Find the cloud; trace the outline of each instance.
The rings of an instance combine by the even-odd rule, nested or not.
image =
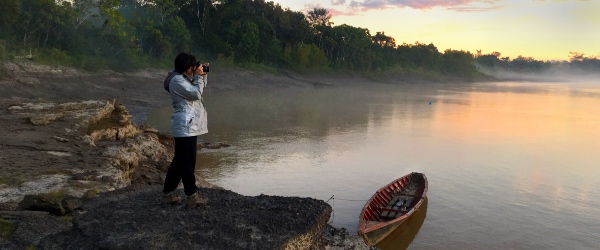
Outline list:
[[[402,8],[406,7],[416,9],[430,9],[434,7],[441,7],[453,10],[460,11],[490,10],[491,8],[470,7],[469,4],[474,4],[481,3],[492,4],[501,0],[364,0],[360,1],[352,0],[348,5],[345,0],[331,0],[331,3],[335,6],[344,6],[356,10],[365,11],[375,9],[398,8]]]
[[[327,13],[333,16],[352,16],[360,14],[360,13],[348,8],[347,9],[339,8],[327,8],[323,6],[319,3],[308,3],[304,4],[304,12],[306,13],[316,8],[324,8],[329,12]],[[347,1],[343,0],[331,0],[332,5],[333,4],[342,5]]]
[[[348,8],[327,8],[320,5],[322,4],[316,3],[306,3],[308,4],[304,4],[304,12],[307,13],[312,10],[316,8],[317,9],[326,9],[328,13],[332,16],[353,16],[361,14],[359,13],[361,12]],[[338,2],[344,2],[344,0],[331,0],[331,3]]]
[[[462,12],[476,12],[489,11],[501,8],[503,7],[494,4],[504,0],[330,0],[331,8],[326,8],[331,16],[347,16],[360,15],[366,11],[396,8],[429,9],[436,7],[440,7],[451,11]],[[309,11],[315,8],[324,8],[320,2],[309,2],[304,5],[304,10]],[[534,0],[537,1],[544,1],[542,0]]]
[[[447,7],[448,11],[449,10],[460,12],[474,12],[489,11],[499,9],[503,7],[499,6],[485,7],[480,7],[462,6],[453,6],[451,7]]]

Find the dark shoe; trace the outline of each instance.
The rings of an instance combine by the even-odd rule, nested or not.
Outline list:
[[[202,197],[196,193],[192,195],[187,197],[186,202],[186,206],[189,207],[196,207],[200,205],[206,204],[207,200],[207,198]]]
[[[173,192],[169,192],[171,193],[164,194],[162,198],[162,204],[165,205],[171,205],[178,204],[183,200]]]

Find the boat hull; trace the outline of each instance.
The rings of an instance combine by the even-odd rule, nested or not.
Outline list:
[[[367,232],[362,232],[364,233],[359,232],[359,234],[363,239],[365,243],[369,246],[374,246],[382,240],[384,239],[390,234],[404,222],[404,220],[389,224],[388,224],[376,230],[371,231]]]

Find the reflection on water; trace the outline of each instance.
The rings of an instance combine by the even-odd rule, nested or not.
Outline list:
[[[507,248],[530,249],[551,249],[596,248],[600,243],[600,173],[600,85],[557,83],[513,83],[509,82],[448,85],[381,85],[366,83],[364,87],[246,91],[232,91],[207,95],[205,101],[209,115],[209,133],[199,139],[229,143],[233,147],[199,152],[198,169],[211,182],[245,195],[262,194],[311,197],[325,200],[335,194],[333,225],[355,232],[359,214],[366,200],[382,185],[413,171],[426,173],[430,185],[427,218],[410,246],[419,249],[502,249]],[[147,120],[162,131],[169,131],[170,108],[155,111]]]
[[[376,245],[376,247],[382,250],[400,250],[407,249],[413,241],[417,235],[425,220],[426,216],[428,203],[428,199],[426,198],[417,211],[416,211],[396,229],[387,237]]]

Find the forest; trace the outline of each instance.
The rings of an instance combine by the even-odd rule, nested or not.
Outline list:
[[[558,62],[541,61],[521,56],[512,60],[496,52],[484,55],[467,51],[447,49],[441,53],[435,45],[417,42],[397,44],[395,38],[385,35],[384,31],[371,33],[368,29],[346,25],[336,25],[331,22],[331,16],[327,10],[316,8],[306,13],[295,11],[264,0],[25,0],[3,0],[0,11],[0,59],[7,60],[25,58],[48,64],[70,66],[92,71],[107,69],[123,71],[152,67],[169,68],[173,57],[181,51],[194,53],[202,61],[213,62],[219,67],[241,66],[256,69],[274,69],[281,68],[304,72],[338,72],[359,71],[373,74],[388,72],[409,75],[442,75],[469,79],[481,77],[480,68],[520,72],[542,72],[557,64],[589,71],[597,71],[600,67],[600,59],[573,52],[570,61]]]

